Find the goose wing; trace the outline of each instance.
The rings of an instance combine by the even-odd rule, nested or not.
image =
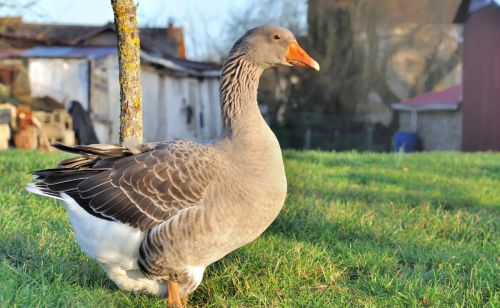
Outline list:
[[[166,220],[180,210],[200,204],[208,187],[218,178],[223,167],[223,160],[211,147],[188,141],[175,141],[144,147],[136,151],[113,149],[109,151],[100,152],[95,149],[80,151],[81,156],[61,162],[63,168],[37,171],[33,174],[39,181],[35,184],[52,196],[63,193],[72,198],[89,213],[100,218],[119,221],[141,230],[146,231]]]

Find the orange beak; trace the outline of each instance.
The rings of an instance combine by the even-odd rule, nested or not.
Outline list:
[[[306,53],[300,46],[296,40],[293,40],[289,42],[288,52],[285,56],[285,60],[288,64],[301,67],[309,67],[317,71],[321,70],[319,64]]]

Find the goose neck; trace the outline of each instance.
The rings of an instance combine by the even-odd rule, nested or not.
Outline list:
[[[257,101],[257,92],[260,76],[262,75],[263,69],[249,61],[243,53],[232,52],[229,57],[224,66],[221,78],[220,94],[221,98],[221,107],[223,126],[223,134],[229,138],[243,129],[247,128],[256,122],[260,122],[262,117],[258,108]]]

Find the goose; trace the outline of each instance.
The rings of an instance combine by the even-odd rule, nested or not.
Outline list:
[[[208,144],[180,140],[124,146],[95,144],[70,147],[60,144],[54,144],[57,149],[78,155],[61,161],[56,168],[33,171],[33,183],[27,184],[27,190],[33,193],[61,200],[65,207],[78,244],[84,253],[99,263],[110,279],[121,289],[138,293],[146,293],[166,298],[170,307],[181,307],[187,302],[187,298],[200,284],[206,267],[238,248],[256,239],[268,228],[283,207],[287,192],[287,181],[280,146],[275,136],[262,117],[257,104],[257,90],[260,77],[265,69],[277,65],[308,67],[319,71],[319,64],[301,48],[291,31],[275,25],[265,25],[249,30],[234,44],[223,67],[220,83],[221,108],[223,127],[222,133],[218,140]]]

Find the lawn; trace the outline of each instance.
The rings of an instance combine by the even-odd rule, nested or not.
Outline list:
[[[384,307],[433,306],[500,307],[499,251],[500,191],[500,154],[461,154],[457,153],[405,154],[337,153],[284,151],[289,185],[289,194],[283,211],[269,229],[256,241],[232,253],[207,269],[203,283],[190,299],[192,306],[270,306],[302,307],[353,306]],[[29,194],[22,188],[29,179],[28,171],[52,166],[62,155],[9,150],[0,154],[0,306],[79,306],[83,307],[114,306],[165,307],[165,302],[157,298],[120,291],[104,274],[96,264],[79,251],[63,207],[55,201]]]

